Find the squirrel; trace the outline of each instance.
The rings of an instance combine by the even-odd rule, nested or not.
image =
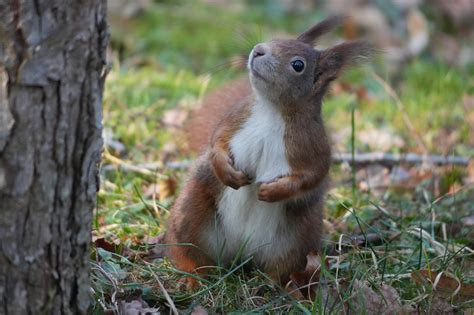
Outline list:
[[[373,50],[371,45],[363,41],[347,41],[325,50],[314,49],[315,40],[321,35],[335,28],[343,22],[343,18],[336,16],[327,19],[309,28],[295,39],[276,39],[256,45],[249,54],[247,65],[251,90],[249,95],[237,97],[238,102],[226,107],[213,131],[205,150],[199,157],[193,170],[170,212],[165,237],[169,257],[176,267],[188,273],[202,271],[202,267],[221,263],[228,266],[240,253],[244,258],[251,256],[256,266],[281,283],[288,281],[291,273],[305,268],[307,253],[320,250],[323,225],[323,206],[329,181],[328,174],[331,162],[331,148],[321,114],[322,100],[330,85],[345,69],[370,56]],[[187,284],[193,288],[196,284],[194,278],[189,277]]]

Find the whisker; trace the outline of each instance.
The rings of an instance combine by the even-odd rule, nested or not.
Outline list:
[[[245,68],[247,64],[247,57],[245,56],[239,55],[235,55],[226,61],[211,68],[205,71],[205,73],[216,73],[225,70],[233,69],[237,70],[241,69],[240,70]]]

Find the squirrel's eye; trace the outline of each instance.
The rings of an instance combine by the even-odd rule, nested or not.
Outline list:
[[[300,72],[303,71],[305,65],[303,61],[299,60],[295,60],[291,62],[291,65],[296,72]]]

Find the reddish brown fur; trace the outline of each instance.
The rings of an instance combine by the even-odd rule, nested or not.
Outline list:
[[[250,84],[247,77],[245,77],[230,82],[221,86],[217,89],[211,92],[203,101],[204,106],[202,106],[193,111],[190,118],[185,126],[185,132],[189,148],[195,153],[200,153],[209,146],[212,134],[218,124],[226,114],[233,107],[241,102],[252,93]]]
[[[231,109],[216,127],[211,139],[211,143],[210,160],[215,174],[224,185],[229,186],[235,189],[250,183],[249,178],[242,171],[234,170],[232,157],[229,149],[229,145],[231,138],[240,128],[250,114],[250,107],[254,101],[252,98],[248,97]]]
[[[258,198],[265,202],[285,201],[286,213],[286,222],[298,241],[286,256],[277,262],[264,262],[262,268],[273,277],[283,282],[287,280],[290,273],[304,268],[306,253],[319,248],[322,230],[323,204],[331,158],[330,146],[321,115],[321,102],[330,82],[336,78],[344,68],[354,63],[359,55],[368,56],[372,50],[365,44],[357,42],[339,44],[331,49],[320,51],[314,50],[311,46],[316,37],[335,26],[337,19],[332,19],[309,29],[295,40],[276,40],[267,44],[280,63],[258,81],[253,80],[254,87],[265,95],[280,111],[285,124],[284,141],[287,161],[291,169],[291,174],[279,178],[269,183],[262,183],[259,187]],[[249,86],[247,81],[239,81],[231,88],[227,87],[219,92],[232,96],[234,102],[229,102],[230,98],[224,98],[221,103],[217,94],[210,98],[209,103],[196,113],[195,118],[188,128],[193,147],[198,150],[211,138],[207,151],[202,155],[172,210],[165,241],[170,244],[191,243],[198,247],[207,247],[198,236],[215,219],[219,197],[226,186],[236,189],[252,182],[243,172],[234,168],[232,156],[229,147],[230,141],[248,118],[256,99],[247,96]],[[177,267],[188,272],[195,271],[198,267],[214,263],[202,252],[194,246],[170,246],[170,254]],[[286,66],[294,55],[306,58],[309,69],[304,75],[286,78],[282,74],[287,70]]]
[[[212,262],[209,258],[196,247],[199,243],[197,236],[202,227],[202,223],[213,219],[216,208],[215,202],[222,188],[222,184],[215,177],[207,160],[202,157],[198,162],[190,177],[173,207],[172,214],[168,220],[167,231],[165,237],[165,243],[169,245],[169,254],[177,268],[189,273],[196,271],[197,267],[208,265]],[[194,281],[189,277],[189,284],[193,287]]]
[[[329,143],[320,114],[320,104],[315,106],[312,102],[305,104],[298,104],[298,106],[285,107],[284,116],[286,123],[285,145],[287,150],[287,158],[293,172],[290,176],[284,177],[274,182],[261,185],[259,199],[264,201],[273,202],[293,197],[298,194],[303,194],[308,190],[318,186],[326,178],[331,162],[331,151]],[[301,126],[307,126],[302,129]]]

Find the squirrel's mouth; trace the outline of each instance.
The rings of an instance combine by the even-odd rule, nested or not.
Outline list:
[[[253,57],[250,61],[249,68],[251,75],[260,79],[264,81],[267,81],[267,79],[266,79],[255,69],[254,64],[254,59]]]
[[[252,67],[251,70],[251,74],[256,77],[262,80],[266,81],[266,79],[258,72]]]

